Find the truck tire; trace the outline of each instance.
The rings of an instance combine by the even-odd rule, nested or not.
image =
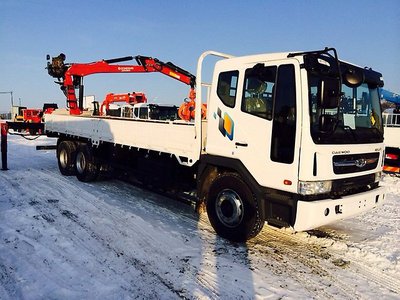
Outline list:
[[[57,149],[57,154],[58,166],[60,171],[62,175],[67,176],[75,175],[75,171],[76,149],[76,144],[72,141],[62,141],[58,144]]]
[[[90,182],[96,180],[98,176],[100,167],[98,162],[97,162],[92,150],[87,144],[82,144],[78,149],[76,155],[76,164],[75,162],[76,176],[79,181],[86,182]]]
[[[262,218],[259,210],[256,198],[248,186],[237,173],[221,173],[211,183],[206,205],[208,217],[216,233],[222,237],[235,242],[244,242],[249,239],[254,237],[260,232],[263,227],[265,222]]]

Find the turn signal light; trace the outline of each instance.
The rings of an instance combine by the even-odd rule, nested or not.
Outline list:
[[[285,184],[283,185],[292,185],[292,181],[288,180],[285,179],[283,183]]]

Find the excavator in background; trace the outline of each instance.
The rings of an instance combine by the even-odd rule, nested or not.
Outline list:
[[[381,100],[384,100],[393,103],[397,105],[400,105],[400,94],[389,91],[382,88],[378,91],[380,92]]]

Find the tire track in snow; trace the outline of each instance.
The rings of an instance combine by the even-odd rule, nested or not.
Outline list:
[[[400,278],[399,274],[391,274],[389,275],[383,271],[369,267],[365,262],[356,257],[349,251],[344,252],[340,250],[336,250],[335,248],[330,248],[328,253],[332,256],[332,260],[340,260],[342,256],[350,262],[346,264],[346,268],[353,269],[357,272],[355,273],[362,275],[366,280],[371,281],[384,288],[400,295]],[[289,238],[300,242],[304,242],[304,240],[295,235],[282,232],[283,235],[287,235]],[[344,243],[346,248],[352,246],[349,246],[345,243],[337,239],[334,236],[328,239],[333,243]],[[316,242],[306,240],[305,242],[311,243],[313,245],[317,247],[321,247],[317,238]]]
[[[315,249],[306,249],[300,244],[290,240],[283,239],[279,236],[270,233],[269,228],[264,228],[258,236],[247,243],[250,247],[244,251],[250,252],[251,267],[254,271],[261,270],[262,266],[269,269],[276,275],[283,278],[291,278],[305,288],[310,294],[317,298],[330,299],[338,296],[338,291],[341,291],[340,296],[343,299],[354,299],[357,294],[355,290],[351,288],[344,288],[340,285],[336,286],[335,281],[331,282],[334,278],[329,271],[321,267],[314,253]],[[204,215],[201,219],[204,227],[208,227],[207,231],[213,234],[207,219]],[[318,275],[318,280],[314,279],[314,275]],[[359,295],[356,299],[362,299]],[[327,289],[332,290],[331,294]],[[307,276],[309,274],[313,276]]]
[[[174,287],[174,283],[165,278],[152,269],[150,264],[145,260],[141,260],[131,255],[122,249],[113,244],[113,240],[107,240],[98,234],[91,224],[84,223],[83,219],[90,219],[94,209],[88,210],[90,214],[86,214],[82,208],[82,203],[78,200],[77,203],[71,203],[68,205],[74,207],[73,211],[78,212],[75,214],[68,210],[61,211],[61,214],[74,222],[84,230],[93,238],[97,240],[108,250],[114,252],[116,256],[120,257],[140,270],[144,274],[150,275],[160,282],[158,283],[163,285],[181,298],[185,298],[185,291],[178,287]],[[68,181],[69,190],[72,194],[81,190],[83,186],[97,190],[99,185],[102,185],[101,190],[109,190],[114,194],[116,186],[120,185],[117,190],[118,196],[124,196],[126,203],[118,203],[122,208],[126,208],[134,203],[136,208],[140,207],[147,202],[147,210],[149,207],[149,203],[155,204],[152,199],[156,194],[141,190],[122,182],[104,182],[91,184],[78,182],[75,178],[68,179],[62,176],[61,178]],[[85,205],[94,206],[98,211],[100,216],[102,212],[105,217],[109,216],[114,221],[119,219],[120,223],[124,223],[126,216],[121,217],[112,213],[112,209],[107,209],[108,204],[103,202],[103,199],[97,197],[91,193],[85,193],[80,197],[85,199]],[[158,213],[161,217],[165,217],[164,212],[168,213],[171,211],[162,206],[158,206],[154,209],[149,209],[154,213]],[[135,238],[141,240],[141,243],[146,246],[153,237],[146,234],[141,237],[138,233]],[[132,202],[132,192],[135,194],[140,193],[141,197],[148,196],[148,201],[141,203],[142,199]],[[116,236],[122,236],[125,234],[117,227],[113,233]],[[63,184],[60,182],[55,186],[55,190],[62,188]],[[150,249],[153,255],[159,250],[157,249]],[[157,285],[157,283],[151,282],[147,285]],[[141,228],[136,228],[139,234]],[[45,174],[40,174],[44,177],[48,176]],[[107,198],[107,193],[102,197]],[[125,236],[126,240],[130,237]]]
[[[132,256],[128,255],[123,251],[113,246],[112,241],[109,241],[92,230],[84,223],[79,220],[78,216],[67,211],[65,211],[64,215],[73,222],[74,222],[85,231],[87,232],[87,234],[101,243],[103,247],[109,251],[114,253],[116,257],[121,258],[129,264],[134,266],[136,270],[138,270],[142,273],[141,279],[143,282],[147,282],[144,286],[157,286],[160,284],[178,296],[183,297],[181,291],[175,289],[172,283],[166,280],[158,274],[150,269],[147,264]],[[157,297],[160,296],[156,294],[151,296]],[[149,281],[149,274],[151,278]],[[92,254],[97,254],[97,252]]]
[[[87,198],[93,201],[97,200],[90,193],[84,192],[81,187],[82,183],[76,182],[78,184],[65,183],[65,178],[61,176],[61,180],[55,179],[53,174],[49,174],[40,170],[34,172],[38,181],[37,185],[29,187],[17,182],[8,182],[7,188],[8,192],[13,195],[11,198],[17,197],[19,193],[30,194],[24,202],[24,205],[36,211],[33,215],[33,222],[38,221],[42,223],[42,226],[50,226],[54,227],[71,241],[78,248],[89,252],[91,257],[95,258],[99,266],[104,264],[107,259],[112,263],[106,263],[106,267],[110,269],[116,275],[122,275],[117,273],[113,267],[112,261],[118,258],[122,257],[118,251],[112,247],[110,242],[105,238],[93,231],[81,220],[85,213],[79,210],[81,203],[63,203],[58,198],[62,199],[62,194],[67,189],[72,193],[78,193],[87,203]],[[160,279],[163,279],[155,273],[145,269],[146,263],[140,264],[138,260],[130,259],[126,260],[126,265],[140,266],[138,270],[142,275],[136,290],[131,290],[130,294],[141,295],[144,297],[159,298],[160,296],[157,291],[146,288],[140,288],[144,285],[145,287],[158,286],[158,290],[165,295],[165,290],[160,286],[164,285],[169,290],[179,296],[179,292],[171,289],[171,284]],[[46,184],[50,179],[53,185],[45,199],[39,199],[36,195],[41,195],[46,188]],[[93,249],[93,242],[91,242],[92,247],[86,245],[88,237],[96,240],[101,244],[97,249]],[[63,259],[68,259],[68,254],[59,252],[57,248],[50,251],[56,251],[54,255]],[[114,257],[110,259],[107,255],[100,255],[102,249],[107,251],[103,252],[112,252]],[[64,221],[60,223],[60,217],[68,220],[76,226],[71,226]],[[77,233],[76,225],[86,232],[87,234]],[[134,282],[130,282],[126,285],[128,292],[131,285],[135,286]],[[40,240],[35,241],[36,248],[40,248]],[[12,288],[14,284],[8,284],[6,287]],[[63,280],[61,278],[56,280],[60,284]],[[24,182],[24,176],[22,176],[20,181]],[[71,206],[77,209],[67,209]],[[79,269],[79,264],[74,266]],[[70,265],[75,262],[69,261]],[[66,288],[70,287],[66,284]],[[39,222],[37,225],[41,226]],[[72,228],[71,232],[68,231]]]
[[[282,260],[288,262],[282,266],[286,268],[290,276],[294,276],[298,282],[305,286],[307,290],[318,298],[322,297],[328,299],[334,297],[338,297],[346,299],[362,299],[362,295],[358,293],[355,287],[339,279],[333,268],[327,267],[328,259],[331,257],[327,251],[321,251],[322,249],[305,243],[296,239],[292,239],[288,236],[272,228],[265,226],[259,237],[253,242],[259,245],[270,247],[276,250],[271,256],[278,260]],[[318,275],[317,279],[311,276],[306,275]],[[299,273],[299,269],[305,272],[306,273]]]
[[[135,240],[138,244],[140,248],[145,249],[151,245],[152,249],[148,249],[156,259],[150,260],[150,258],[140,261],[136,257],[130,256],[132,263],[141,265],[145,262],[149,265],[157,265],[157,259],[167,258],[171,269],[178,268],[178,277],[173,280],[168,280],[173,273],[167,272],[164,276],[158,275],[160,279],[165,282],[167,286],[173,287],[180,278],[186,276],[188,271],[195,278],[199,271],[197,266],[189,264],[191,257],[190,251],[180,256],[181,251],[175,252],[170,250],[179,247],[179,242],[187,246],[191,239],[196,239],[197,222],[192,218],[184,216],[189,215],[193,217],[193,213],[191,209],[181,203],[152,192],[124,182],[118,181],[101,187],[106,194],[116,192],[118,197],[125,198],[124,202],[112,203],[126,209],[131,206],[135,208],[135,213],[143,217],[148,217],[153,219],[152,223],[162,222],[160,226],[168,225],[161,220],[169,219],[173,226],[170,233],[172,242],[171,244],[156,246],[159,242],[157,238],[137,227],[132,229],[135,233]],[[215,298],[219,295],[213,291],[211,286],[200,281],[196,289],[200,290],[200,294],[206,295],[207,298]],[[179,283],[178,286],[173,288],[181,298],[191,298],[191,291],[187,289]],[[156,275],[157,273],[147,266],[146,268]],[[139,211],[146,211],[145,216]],[[215,236],[213,232],[211,236]],[[116,185],[119,188],[115,189]],[[148,223],[148,220],[143,221]]]
[[[360,260],[355,257],[348,251],[344,253],[331,247],[329,248],[323,245],[330,241],[333,243],[340,242],[333,237],[321,244],[319,242],[317,238],[314,242],[308,238],[303,238],[290,232],[276,229],[266,226],[268,235],[264,234],[264,229],[262,235],[266,241],[271,234],[288,246],[288,248],[285,247],[286,251],[293,251],[290,247],[291,244],[300,245],[309,251],[324,259],[333,263],[338,262],[340,268],[340,261],[343,261],[343,266],[350,271],[354,271],[354,274],[360,275],[367,281],[372,282],[381,287],[400,295],[400,277],[393,274],[387,275],[385,272],[373,269]],[[318,268],[323,269],[332,277],[333,281],[338,283],[340,288],[346,291],[351,295],[354,291],[357,296],[357,293],[352,286],[344,282],[337,276],[330,271],[331,270],[335,271],[335,268],[331,268],[328,264],[328,268],[323,268],[319,265]],[[307,264],[309,264],[311,260],[306,259],[303,261]],[[306,251],[302,251],[303,254]],[[345,260],[341,258],[345,257]],[[358,296],[362,298],[359,294]],[[349,260],[348,262],[344,261]]]
[[[309,240],[305,240],[287,232],[272,228],[266,225],[260,234],[248,243],[252,246],[251,251],[262,256],[266,259],[272,258],[274,261],[267,265],[278,275],[286,275],[293,278],[302,285],[313,295],[317,298],[323,298],[330,299],[339,295],[344,299],[362,299],[365,297],[356,289],[357,285],[341,280],[336,272],[339,267],[333,263],[338,260],[339,255],[332,249],[325,248],[323,245],[311,244]],[[384,288],[398,294],[399,286],[399,280],[383,273],[375,271],[359,262],[352,260],[350,266],[354,263],[354,269],[348,266],[345,266],[356,275],[360,275],[367,281],[372,281]],[[201,217],[202,229],[214,235],[214,233],[207,220],[206,216]],[[255,261],[265,262],[264,260],[256,255]],[[318,275],[319,279],[314,279],[313,276],[307,276],[307,274]],[[299,274],[299,270],[304,271]],[[257,262],[253,265],[257,266]]]
[[[382,272],[378,272],[378,271],[367,266],[363,262],[356,260],[354,257],[351,262],[351,266],[353,266],[357,273],[363,276],[367,281],[372,281],[378,285],[395,293],[400,296],[400,280],[399,276],[394,274],[388,275]]]
[[[3,289],[6,294],[4,296],[10,297],[8,298],[11,299],[21,299],[22,297],[21,293],[18,287],[17,280],[14,274],[13,275],[14,271],[13,269],[5,265],[0,261],[0,285]],[[2,298],[2,293],[0,288],[0,298]]]

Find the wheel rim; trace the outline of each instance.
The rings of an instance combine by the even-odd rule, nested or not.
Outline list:
[[[81,152],[80,151],[77,155],[76,160],[76,168],[78,172],[78,173],[82,174],[84,172],[86,165],[86,159],[83,153]]]
[[[231,228],[235,227],[240,224],[243,219],[243,204],[242,200],[238,194],[234,191],[230,189],[225,189],[218,194],[216,204],[216,213],[220,221],[226,226]]]
[[[59,154],[59,160],[61,167],[65,169],[66,167],[67,169],[68,163],[68,158],[67,151],[64,149],[62,149]]]

